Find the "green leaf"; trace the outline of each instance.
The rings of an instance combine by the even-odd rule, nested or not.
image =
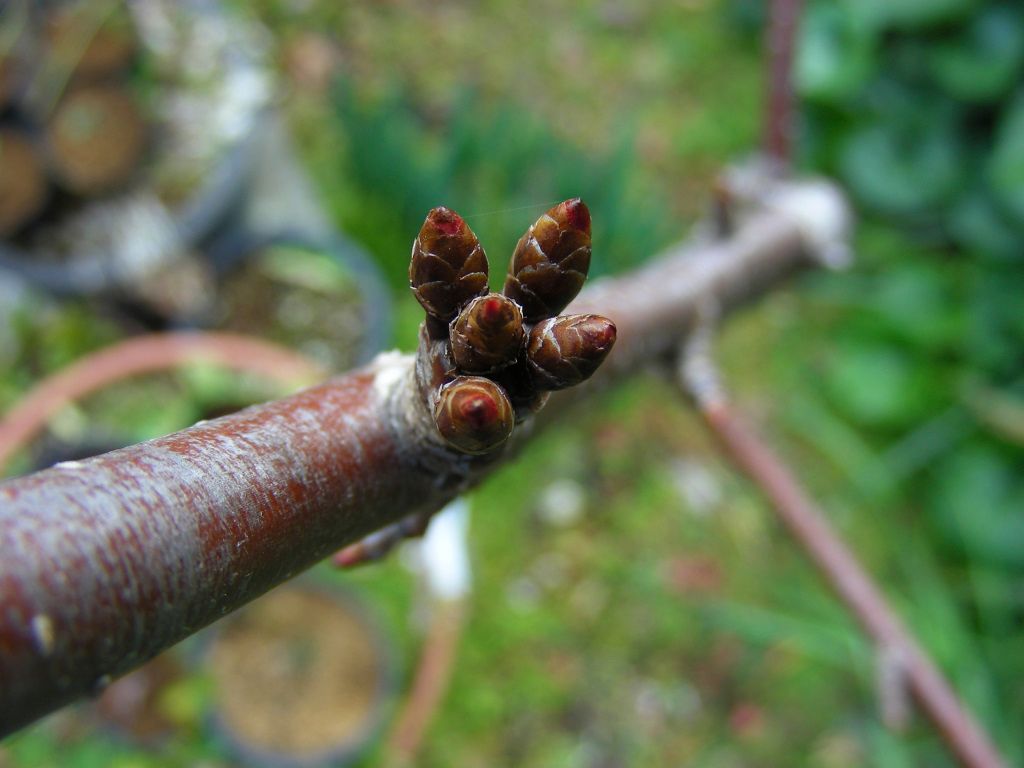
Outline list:
[[[989,191],[978,185],[965,193],[954,205],[948,223],[952,235],[958,243],[995,259],[1016,261],[1024,257],[1024,229],[1015,226],[994,202]]]
[[[951,547],[969,557],[994,566],[1024,568],[1024,517],[1019,513],[1024,506],[1024,489],[1019,480],[1019,467],[1014,467],[1003,454],[986,444],[977,443],[953,455],[941,464],[933,479],[929,509],[940,533]]]
[[[866,205],[886,214],[905,215],[937,214],[936,208],[948,200],[961,185],[966,172],[966,156],[956,124],[956,115],[947,106],[925,100],[921,104],[907,105],[911,111],[897,119],[882,117],[853,133],[841,149],[839,162],[841,172],[854,194]]]
[[[854,96],[864,85],[873,73],[875,60],[875,37],[873,29],[858,22],[855,17],[832,5],[813,5],[808,10],[801,24],[799,45],[795,65],[795,82],[799,93],[810,99],[828,102],[841,102]]]
[[[878,427],[907,427],[934,409],[941,389],[936,386],[934,369],[920,364],[909,356],[905,350],[890,345],[861,342],[843,344],[826,369],[826,385],[833,400],[846,414],[862,424]]]
[[[914,345],[918,349],[937,351],[954,346],[961,338],[964,332],[963,311],[958,311],[947,276],[936,272],[934,263],[915,263],[904,260],[889,267],[880,274],[878,283],[871,287],[870,303],[894,334]]]
[[[998,99],[1011,89],[1019,77],[1024,59],[1024,10],[1014,4],[1000,3],[985,8],[978,13],[951,38],[933,43],[929,48],[928,63],[932,75],[950,95],[961,99],[984,102]]]
[[[995,382],[1020,377],[1021,350],[1024,345],[1024,313],[1020,312],[1021,298],[1024,293],[1024,273],[1010,265],[988,265],[986,269],[980,270],[973,276],[970,284],[969,329],[964,354],[971,366],[985,371],[987,380]]]
[[[845,11],[862,23],[869,24],[881,29],[915,30],[946,23],[958,21],[964,18],[979,6],[979,0],[844,0],[843,5]]]
[[[987,171],[995,199],[1012,218],[1016,223],[1024,225],[1024,94],[1020,94],[1003,113],[998,128],[995,147],[988,164]]]

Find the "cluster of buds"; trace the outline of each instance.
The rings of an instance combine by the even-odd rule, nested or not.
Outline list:
[[[488,269],[486,257],[475,234],[457,213],[442,207],[430,211],[413,245],[410,272],[411,289],[426,312],[417,361],[417,382],[444,443],[462,454],[481,455],[494,451],[506,441],[515,426],[541,407],[549,392],[585,381],[606,357],[615,340],[616,328],[610,320],[596,315],[557,316],[577,294],[585,281],[591,258],[591,227],[589,211],[579,199],[570,199],[551,208],[528,229],[515,248],[502,293],[487,293]]]
[[[616,338],[616,328],[610,320],[597,315],[558,315],[578,293],[586,277],[591,257],[590,214],[580,199],[570,199],[550,209],[527,230],[514,251],[502,293],[488,293],[488,261],[476,236],[458,214],[441,206],[430,211],[413,245],[409,284],[427,316],[421,328],[415,371],[419,396],[430,411],[439,436],[450,449],[470,457],[491,454],[504,444],[516,426],[542,406],[549,392],[576,385],[589,377],[607,356]],[[416,513],[400,520],[343,549],[333,557],[336,566],[347,568],[379,559],[405,538],[423,535],[431,513]]]

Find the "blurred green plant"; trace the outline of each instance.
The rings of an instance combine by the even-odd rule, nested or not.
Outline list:
[[[1024,97],[1019,92],[1024,72],[1024,6],[1003,0],[953,0],[892,3],[872,0],[860,2],[812,2],[806,10],[796,65],[796,86],[805,103],[806,161],[845,180],[861,204],[885,216],[911,223],[933,238],[941,238],[989,258],[1018,260],[1024,245]]]
[[[818,403],[792,408],[793,424],[848,470],[863,500],[911,506],[920,535],[943,553],[946,586],[914,589],[921,601],[945,598],[955,607],[916,625],[934,627],[933,649],[940,659],[976,658],[1001,674],[981,674],[958,682],[998,735],[1024,713],[1023,697],[1004,681],[1021,665],[1005,647],[1018,628],[1024,603],[1019,589],[1024,573],[1024,441],[1019,427],[1024,378],[1024,6],[1004,0],[814,1],[807,5],[794,75],[803,106],[803,164],[839,177],[868,215],[858,240],[860,258],[856,274],[812,280],[807,294],[840,317],[821,367]]]
[[[839,410],[878,436],[894,437],[916,423],[942,418],[946,408],[964,410],[962,380],[979,380],[998,392],[1016,392],[1024,367],[1024,315],[1020,311],[1024,267],[1024,7],[1004,0],[883,3],[873,2],[813,2],[807,7],[796,68],[796,83],[805,105],[805,162],[841,178],[861,205],[902,227],[908,238],[901,244],[870,235],[863,239],[870,285],[847,284],[842,290],[855,309],[845,326],[824,382]],[[1001,449],[988,450],[993,436],[967,418],[967,430],[928,457],[936,471],[926,475],[944,490],[925,497],[935,524],[948,531],[951,503],[967,511],[985,506],[992,493],[960,493],[960,487],[992,488],[993,475],[1006,478],[1010,498],[1024,492],[1020,443],[1005,433],[994,436]],[[992,511],[969,515],[973,526],[990,532],[947,537],[966,556],[986,558],[1017,572],[1024,562],[1006,556],[1007,549],[1024,549],[1024,528]],[[987,474],[974,471],[987,462]]]
[[[594,274],[620,271],[641,262],[669,241],[676,228],[666,206],[635,160],[632,131],[626,126],[608,155],[596,158],[553,133],[550,128],[523,109],[510,104],[483,112],[473,106],[474,92],[464,91],[440,119],[415,112],[415,98],[397,88],[383,96],[366,96],[343,82],[335,91],[335,116],[346,141],[340,171],[354,190],[337,206],[348,232],[385,260],[384,267],[397,288],[407,286],[409,233],[417,231],[427,211],[441,203],[458,211],[469,223],[491,255],[493,273],[500,278],[516,242],[535,217],[562,198],[581,196],[592,210],[594,224]]]

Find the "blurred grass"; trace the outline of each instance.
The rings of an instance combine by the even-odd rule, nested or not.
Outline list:
[[[537,439],[522,457],[473,494],[472,546],[477,589],[452,688],[425,745],[424,766],[806,765],[823,767],[949,765],[937,740],[918,719],[902,737],[882,730],[873,698],[874,664],[870,648],[748,486],[719,458],[695,419],[667,384],[639,377]],[[429,207],[445,203],[462,212],[481,237],[497,274],[523,228],[556,199],[581,194],[594,211],[596,271],[624,270],[685,233],[717,168],[753,148],[759,121],[760,53],[749,28],[732,22],[757,15],[749,2],[485,2],[471,11],[457,5],[402,1],[366,5],[263,0],[251,5],[272,30],[282,53],[327,31],[337,48],[342,76],[326,91],[291,83],[285,104],[310,171],[336,221],[378,258],[398,292],[397,345],[411,349],[420,310],[403,289],[410,241]],[[731,322],[721,341],[722,364],[740,402],[765,424],[915,630],[1014,760],[1022,759],[1021,579],[1017,535],[1003,539],[1008,562],[990,561],[983,531],[1005,532],[1022,507],[1003,462],[1020,460],[1020,449],[986,430],[964,405],[964,373],[977,358],[1005,365],[1006,335],[1020,316],[978,314],[976,296],[1019,293],[1017,277],[977,274],[966,261],[869,217],[857,238],[859,261],[849,274],[806,278]],[[162,748],[144,750],[114,741],[62,714],[0,746],[0,766],[226,766],[227,757],[204,729],[207,694],[199,677],[170,695],[182,735]],[[25,320],[23,351],[0,377],[0,399],[8,403],[33,380],[112,337],[113,331],[80,308]],[[395,639],[406,684],[419,642],[408,615],[416,597],[408,575],[395,560],[352,574],[317,573],[319,578],[359,588]],[[546,490],[567,481],[583,494],[582,516],[568,524],[547,513]],[[136,410],[117,412],[143,437]]]

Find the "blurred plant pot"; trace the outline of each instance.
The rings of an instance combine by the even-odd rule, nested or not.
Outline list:
[[[292,231],[263,236],[252,236],[240,231],[229,232],[210,253],[210,258],[222,281],[217,307],[218,315],[210,319],[217,328],[262,337],[296,350],[330,370],[343,371],[368,362],[389,341],[391,322],[391,297],[376,266],[357,246],[342,238],[320,239]]]
[[[275,590],[215,626],[204,657],[214,684],[212,725],[243,764],[260,768],[311,768],[348,763],[364,753],[378,732],[385,703],[394,687],[390,655],[382,635],[350,593],[291,583]]]

